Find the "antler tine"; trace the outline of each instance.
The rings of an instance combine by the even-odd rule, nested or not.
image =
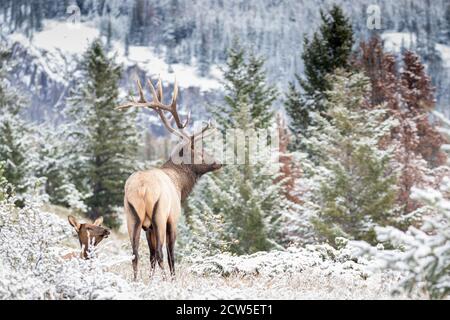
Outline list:
[[[149,105],[145,98],[143,91],[142,86],[139,79],[137,79],[136,82],[138,90],[139,97],[139,101],[137,103],[134,97],[130,95],[129,100],[130,101],[122,105],[116,107],[116,109],[121,110],[128,109],[134,107],[149,107]]]
[[[177,108],[176,101],[177,103],[178,87],[177,80],[175,77],[174,85],[174,89],[172,99],[171,108],[174,110],[178,109]]]
[[[177,107],[178,85],[175,77],[174,90],[171,104],[167,105],[163,104],[159,97],[162,98],[163,96],[162,83],[160,78],[157,85],[158,93],[154,87],[150,80],[148,80],[149,86],[151,90],[153,97],[153,103],[152,101],[153,106],[162,109],[162,110],[170,112],[175,120],[177,126],[180,130],[185,128],[189,121],[190,115],[184,123],[182,123],[177,111]]]
[[[183,126],[184,129],[189,123],[191,119],[191,110],[189,110],[187,116],[186,120]]]
[[[136,84],[137,82],[138,91],[140,99],[139,102],[141,103],[145,103],[147,102],[145,98],[145,96],[143,92],[143,89],[141,83],[139,79],[137,79]]]
[[[163,103],[163,96],[162,83],[160,75],[159,78],[157,86],[158,94],[158,98],[159,102]]]
[[[156,109],[160,117],[163,122],[164,126],[168,129],[168,131],[174,134],[180,138],[186,141],[190,141],[190,137],[183,131],[179,131],[175,129],[171,126],[169,121],[164,114],[164,112],[160,109]]]
[[[176,104],[178,92],[178,86],[175,78],[174,90],[171,105],[166,105],[162,103],[163,95],[162,83],[161,78],[159,78],[156,91],[151,81],[146,79],[152,95],[152,101],[150,102],[146,100],[141,83],[138,78],[136,81],[139,95],[139,101],[136,102],[134,99],[130,99],[130,101],[122,105],[117,107],[117,109],[125,109],[133,107],[144,107],[154,109],[158,113],[166,128],[172,133],[185,140],[190,140],[190,136],[183,130],[189,122],[191,114],[189,113],[185,122],[183,124],[181,121],[178,113]],[[171,126],[169,121],[164,114],[165,111],[171,114],[176,123],[177,129]]]
[[[196,133],[192,136],[192,137],[194,141],[202,137],[203,139],[214,133],[215,129],[216,129],[211,120],[209,120],[206,126],[202,128],[203,129]],[[210,131],[206,134],[204,134],[204,133],[209,130]]]
[[[153,100],[152,102],[155,107],[158,107],[168,111],[170,111],[161,104],[158,99],[158,96],[154,87],[150,79],[147,79],[147,82],[150,88],[152,95]]]
[[[178,88],[177,80],[175,77],[174,85],[174,89],[172,97],[172,101],[170,106],[171,112],[179,129],[184,129],[187,125],[189,122],[190,118],[190,114],[189,112],[188,117],[184,123],[182,123],[178,114],[177,108],[177,104]]]
[[[189,110],[185,121],[183,125],[182,124],[182,129],[186,128],[189,123],[191,119],[191,110]],[[171,113],[168,120],[170,124],[174,119],[174,116],[171,114],[173,113]]]

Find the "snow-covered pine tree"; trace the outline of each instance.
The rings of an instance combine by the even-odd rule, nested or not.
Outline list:
[[[445,11],[444,22],[444,26],[445,26],[444,30],[444,34],[449,41],[450,39],[450,3],[448,3]]]
[[[27,153],[31,153],[29,149],[30,147],[28,138],[30,127],[22,118],[21,112],[25,102],[15,89],[11,87],[6,77],[7,68],[12,66],[11,56],[9,51],[0,50],[0,162],[4,162],[4,176],[14,188],[14,192],[18,195],[23,194],[29,186],[26,178],[29,171],[27,159]]]
[[[260,154],[256,162],[251,164],[228,164],[217,174],[208,176],[200,182],[188,204],[187,221],[191,230],[200,234],[204,230],[208,230],[208,239],[202,238],[207,246],[211,243],[218,244],[213,248],[205,248],[210,254],[225,249],[238,254],[252,253],[257,251],[268,250],[279,245],[280,236],[278,232],[282,214],[288,203],[282,189],[283,181],[276,181],[277,174],[273,172],[272,159],[273,154]],[[262,60],[251,56],[247,61],[244,49],[230,49],[230,55],[225,73],[226,85],[225,105],[214,113],[223,130],[230,129],[239,129],[244,131],[257,128],[277,130],[274,117],[270,108],[274,98],[274,90],[266,86]],[[248,155],[248,146],[245,147]]]
[[[6,187],[7,181],[4,177],[4,174],[3,163],[0,162],[0,201],[3,201],[5,197]]]
[[[374,227],[378,225],[386,225],[391,217],[396,195],[395,188],[396,176],[391,172],[390,165],[392,157],[392,149],[382,150],[379,146],[380,142],[390,131],[393,124],[391,119],[386,119],[387,111],[382,108],[371,109],[366,106],[370,91],[369,79],[360,73],[351,74],[339,69],[326,79],[332,84],[332,89],[326,92],[327,98],[324,102],[327,108],[326,118],[318,113],[313,114],[316,125],[311,127],[309,138],[304,138],[307,147],[313,151],[318,165],[312,178],[317,183],[316,192],[312,192],[313,201],[317,208],[317,215],[312,221],[319,235],[333,244],[336,237],[344,237],[350,239],[363,239],[371,242],[375,241]]]
[[[104,216],[106,225],[113,226],[117,225],[113,208],[122,204],[123,186],[127,177],[133,172],[136,158],[138,143],[138,136],[135,126],[136,112],[130,111],[125,113],[119,112],[114,108],[118,103],[118,84],[121,74],[121,67],[114,62],[114,58],[107,58],[100,40],[95,40],[85,53],[81,66],[81,74],[77,81],[78,83],[70,99],[71,107],[68,114],[73,119],[73,125],[68,137],[71,141],[72,155],[72,168],[70,168],[72,180],[80,192],[87,194],[86,202],[89,216],[93,218]]]
[[[83,201],[83,194],[78,191],[73,181],[69,170],[74,166],[72,162],[74,159],[72,146],[67,136],[71,125],[69,124],[62,124],[55,126],[50,123],[42,123],[36,131],[36,142],[39,151],[34,166],[35,173],[37,177],[43,178],[45,192],[49,197],[49,201],[54,204],[61,205],[85,213],[87,209],[86,205]]]
[[[216,106],[210,110],[223,130],[230,128],[237,128],[239,117],[236,115],[241,112],[241,104],[245,104],[252,118],[252,124],[255,129],[264,128],[268,128],[273,120],[274,115],[270,108],[277,97],[277,93],[276,89],[267,85],[266,75],[264,69],[264,59],[251,53],[247,57],[245,49],[239,43],[235,38],[233,45],[229,51],[226,70],[224,70],[224,85],[226,93],[224,105]]]
[[[285,103],[286,109],[292,120],[291,126],[296,135],[300,132],[304,133],[311,123],[309,113],[316,111],[322,112],[326,111],[326,107],[321,101],[324,97],[324,93],[331,88],[331,84],[327,82],[326,75],[339,68],[347,69],[350,65],[350,56],[353,44],[353,32],[351,24],[349,20],[338,5],[333,5],[327,14],[321,11],[321,25],[318,32],[315,32],[311,40],[305,37],[304,42],[304,50],[302,54],[302,58],[304,62],[304,69],[305,79],[296,76],[299,85],[303,91],[299,92],[294,83],[290,84]]]
[[[422,290],[429,294],[430,298],[437,299],[449,298],[450,290],[450,181],[448,173],[439,188],[414,189],[413,196],[419,201],[426,204],[427,215],[423,217],[423,225],[419,228],[412,226],[405,232],[392,227],[377,227],[376,231],[379,241],[388,243],[394,246],[397,250],[379,250],[364,243],[355,243],[362,251],[376,257],[382,262],[382,266],[391,270],[399,270],[404,274],[404,278],[399,287],[396,291],[405,290],[410,293],[414,290]],[[444,126],[440,131],[448,138],[450,138],[450,121],[442,115],[435,113],[436,117],[440,119]],[[450,146],[444,145],[443,149],[450,153]]]
[[[397,203],[399,207],[397,223],[405,228],[421,219],[419,216],[414,217],[408,214],[420,207],[417,200],[411,198],[411,191],[414,186],[423,186],[427,178],[428,170],[427,163],[422,157],[428,154],[428,158],[441,159],[445,158],[439,150],[439,146],[442,141],[439,133],[434,129],[429,121],[426,105],[431,109],[434,105],[432,91],[429,80],[424,73],[422,68],[418,65],[411,69],[415,72],[408,72],[408,80],[402,79],[397,69],[395,55],[384,52],[382,42],[379,37],[373,37],[366,42],[361,42],[359,51],[353,62],[356,68],[362,71],[369,77],[371,84],[370,108],[377,108],[383,104],[391,117],[397,120],[397,125],[391,129],[391,134],[382,141],[382,147],[395,146],[395,157],[392,166],[399,174],[397,182],[398,190]],[[407,87],[420,87],[415,94]],[[420,135],[419,128],[422,128],[422,138]],[[429,142],[421,144],[421,139]],[[421,99],[427,103],[417,102]],[[421,89],[423,94],[417,95]],[[418,74],[417,78],[412,74]]]

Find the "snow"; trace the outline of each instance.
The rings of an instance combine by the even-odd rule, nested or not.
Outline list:
[[[381,36],[384,42],[384,46],[386,50],[396,53],[401,53],[402,48],[409,49],[414,49],[416,42],[416,35],[412,33],[402,32],[384,32]],[[444,68],[450,68],[450,46],[438,43],[437,43],[435,48],[440,54],[444,64]]]
[[[42,50],[51,51],[57,50],[67,54],[82,54],[88,47],[90,43],[100,36],[99,30],[86,24],[78,23],[73,23],[49,20],[45,22],[43,31],[36,33],[33,38],[32,43],[33,45]]]
[[[198,75],[195,66],[191,66],[180,63],[168,65],[163,58],[157,56],[152,47],[136,46],[130,46],[129,49],[128,58],[125,54],[123,46],[116,42],[113,49],[117,54],[118,63],[122,63],[126,66],[131,66],[136,65],[142,70],[144,70],[148,77],[155,78],[160,76],[163,81],[174,82],[176,76],[176,78],[179,86],[183,88],[194,87],[199,87],[201,91],[217,90],[221,89],[220,79],[221,75],[217,68],[214,68],[210,74],[210,78],[202,77]]]
[[[411,49],[416,42],[416,38],[415,34],[410,33],[398,32],[384,32],[381,36],[384,42],[384,46],[387,51],[391,51],[397,53],[401,52],[401,48]]]
[[[335,249],[327,245],[308,246],[304,248],[292,247],[282,251],[260,252],[251,255],[237,256],[222,254],[211,256],[197,256],[191,253],[188,258],[177,261],[177,277],[172,280],[165,280],[159,268],[151,281],[149,277],[149,264],[148,249],[143,245],[140,250],[140,271],[138,281],[132,281],[130,246],[127,236],[115,233],[101,243],[90,260],[75,258],[68,260],[60,259],[66,252],[76,251],[79,246],[66,218],[51,212],[44,212],[37,203],[30,204],[12,215],[13,204],[5,200],[0,202],[0,239],[10,239],[0,243],[0,299],[384,299],[389,299],[401,275],[397,272],[371,272],[370,261],[354,256],[351,248]]]
[[[441,56],[442,59],[446,68],[450,68],[450,46],[441,44],[436,44],[436,49],[440,52]]]
[[[100,31],[87,22],[81,23],[74,23],[62,21],[46,20],[42,31],[34,33],[33,37],[30,41],[21,33],[14,33],[8,37],[12,43],[17,43],[27,50],[37,65],[53,80],[59,83],[67,84],[76,68],[76,62],[94,40],[100,37]],[[173,82],[176,78],[180,88],[198,87],[201,91],[220,90],[222,86],[220,82],[222,72],[216,67],[212,67],[209,77],[203,77],[199,75],[194,65],[176,64],[168,65],[162,57],[158,56],[150,46],[129,46],[129,55],[125,57],[125,48],[121,42],[113,41],[110,56],[117,56],[117,61],[127,67],[136,66],[145,72],[147,77],[156,78],[159,74],[164,81]]]

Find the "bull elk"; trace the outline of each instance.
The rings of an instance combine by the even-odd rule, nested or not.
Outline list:
[[[90,245],[97,246],[103,239],[108,237],[110,233],[109,230],[101,226],[103,222],[103,217],[99,217],[92,223],[84,223],[82,224],[77,221],[75,217],[69,215],[68,220],[77,233],[80,244],[82,251],[79,255],[76,253],[70,253],[63,256],[63,259],[70,259],[79,256],[84,259],[88,259],[88,253]]]
[[[152,97],[151,101],[146,100],[140,81],[137,81],[139,96],[139,101],[132,100],[116,108],[123,109],[134,107],[148,108],[156,111],[167,130],[178,138],[180,142],[168,160],[159,168],[136,172],[131,175],[126,182],[124,192],[124,209],[126,217],[128,231],[134,256],[132,262],[135,281],[137,277],[139,256],[138,252],[141,229],[145,231],[150,253],[150,262],[151,274],[155,271],[156,260],[163,271],[163,253],[162,248],[165,243],[171,276],[175,276],[174,248],[176,237],[177,222],[181,213],[181,204],[188,196],[199,178],[206,173],[220,169],[222,165],[216,161],[203,150],[198,150],[194,147],[199,140],[212,133],[213,126],[210,122],[196,133],[190,134],[185,131],[190,119],[190,112],[183,123],[177,111],[177,97],[178,91],[177,82],[175,81],[172,99],[170,105],[163,104],[163,93],[161,79],[158,80],[157,91],[149,79],[148,84]],[[182,161],[174,161],[173,155],[183,157]],[[171,115],[172,119],[166,118],[166,112]],[[176,126],[170,125],[173,119]]]

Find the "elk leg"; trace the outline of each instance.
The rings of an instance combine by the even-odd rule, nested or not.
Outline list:
[[[164,241],[165,234],[165,230],[161,230],[166,228],[161,227],[157,227],[155,231],[156,233],[156,256],[158,263],[162,270],[163,268],[164,270],[163,259],[163,252],[162,248]]]
[[[150,252],[150,257],[151,275],[153,275],[154,274],[156,262],[156,240],[155,233],[152,229],[152,227],[151,227],[146,231],[146,235],[149,248]]]
[[[164,270],[163,259],[163,252],[162,247],[164,243],[166,232],[166,223],[161,221],[156,221],[159,219],[155,219],[153,223],[152,224],[154,228],[155,235],[156,241],[156,258],[161,269]]]
[[[176,276],[175,275],[175,263],[174,248],[176,237],[176,229],[173,223],[169,222],[167,223],[166,240],[166,245],[168,260],[170,272],[172,277]]]
[[[142,226],[142,223],[135,209],[131,203],[127,203],[128,207],[132,214],[127,222],[128,226],[128,230],[132,247],[132,251],[134,256],[132,262],[133,269],[134,275],[134,280],[136,280],[138,272],[139,246],[140,235]]]
[[[134,280],[138,279],[137,278],[138,270],[139,249],[139,242],[140,238],[141,226],[138,222],[137,224],[136,222],[132,239],[132,248],[134,257],[132,261],[134,274]]]

